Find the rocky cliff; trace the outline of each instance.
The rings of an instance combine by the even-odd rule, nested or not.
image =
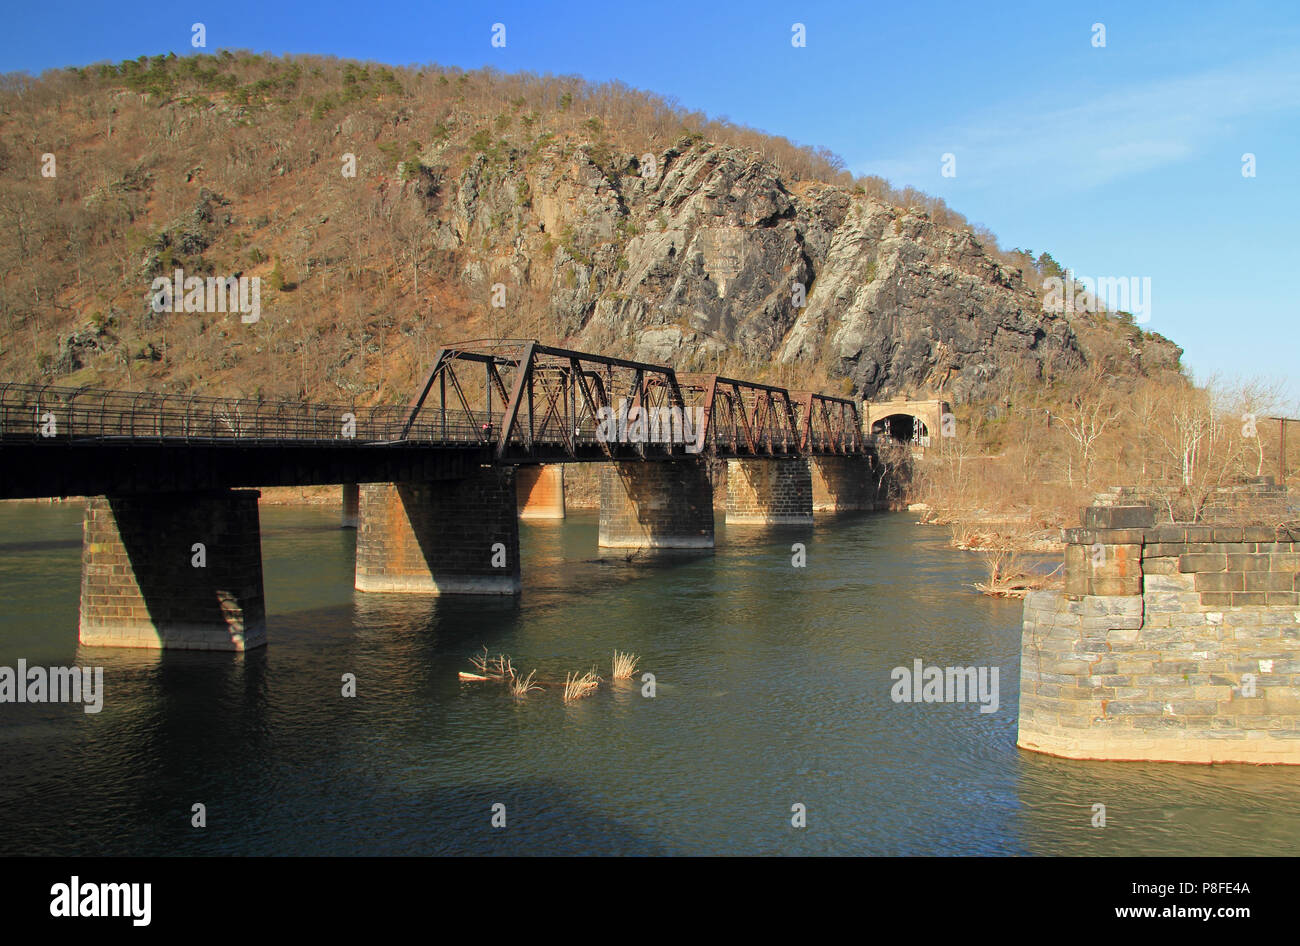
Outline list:
[[[813,182],[785,183],[773,167],[751,152],[687,139],[653,158],[655,174],[639,174],[638,158],[626,154],[603,169],[584,147],[567,154],[558,146],[524,167],[494,164],[482,155],[452,186],[451,214],[437,224],[443,248],[470,252],[461,276],[483,292],[495,281],[527,285],[544,296],[556,333],[594,351],[612,345],[646,360],[696,369],[723,352],[738,350],[746,359],[816,367],[827,377],[849,379],[841,387],[869,398],[930,390],[960,402],[989,396],[1002,370],[1011,365],[1066,369],[1082,365],[1085,355],[1068,319],[1047,312],[1021,275],[989,254],[970,232],[937,226],[923,211],[892,207],[846,188]],[[1176,364],[1177,350],[1146,339],[1148,360]],[[504,217],[512,217],[514,239],[503,246],[492,239]]]
[[[692,132],[686,117],[644,94],[490,74],[397,70],[306,58],[280,60],[223,53],[218,57],[159,58],[66,71],[0,94],[0,329],[0,378],[274,396],[403,401],[440,344],[472,336],[524,336],[696,370],[743,371],[750,378],[871,398],[932,392],[958,403],[992,396],[1009,371],[1040,378],[1100,357],[1128,372],[1178,366],[1178,348],[1113,317],[1082,321],[1044,312],[1032,263],[980,239],[952,213],[930,213],[904,195],[860,185],[783,141],[725,125]],[[179,268],[187,275],[261,277],[261,319],[249,326],[228,313],[151,311],[150,282]],[[35,180],[30,170],[46,150],[58,157],[58,177]]]

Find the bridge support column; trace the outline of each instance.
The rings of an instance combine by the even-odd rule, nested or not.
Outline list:
[[[794,525],[812,524],[813,518],[812,478],[808,462],[802,459],[730,459],[728,463],[726,520],[727,524]]]
[[[600,512],[598,546],[608,548],[660,548],[699,549],[715,547],[712,491],[704,461],[668,461],[650,462],[633,461],[602,464]]]
[[[93,497],[86,500],[79,630],[80,643],[87,646],[234,651],[250,650],[266,643],[266,633],[257,490],[172,493],[119,497]]]
[[[360,488],[358,483],[345,483],[342,487],[342,501],[341,528],[348,529],[357,529],[359,521],[359,500]]]
[[[855,511],[873,508],[872,495],[872,472],[869,461],[865,456],[828,456],[808,458],[808,463],[811,475],[812,505],[814,512],[836,512]]]
[[[566,515],[564,488],[564,464],[546,464],[533,466],[521,466],[516,468],[516,479],[519,514],[520,519],[564,519]]]
[[[362,592],[511,595],[521,592],[516,491],[513,468],[484,466],[475,468],[464,479],[418,483],[364,484],[360,492],[360,518],[356,555],[355,588]]]

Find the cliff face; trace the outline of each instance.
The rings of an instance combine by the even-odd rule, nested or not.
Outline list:
[[[959,401],[986,396],[1006,366],[1048,363],[1059,370],[1083,364],[1079,343],[1065,317],[1047,313],[1020,276],[987,254],[971,234],[938,227],[924,213],[903,211],[836,186],[806,182],[788,188],[771,166],[741,149],[683,142],[656,157],[657,175],[642,176],[632,155],[619,159],[623,175],[600,168],[583,148],[566,157],[557,149],[519,173],[498,173],[481,157],[458,179],[451,222],[439,228],[444,248],[471,251],[461,277],[482,290],[495,281],[526,283],[544,294],[557,332],[594,351],[613,344],[645,360],[700,368],[718,353],[737,348],[748,359],[815,366],[829,376],[850,378],[853,390],[868,398],[931,389]],[[505,247],[491,242],[503,217],[514,215],[519,237]]]
[[[1179,349],[1116,319],[1044,313],[1035,274],[1011,268],[1013,257],[894,198],[794,174],[801,155],[756,134],[723,145],[691,132],[666,109],[630,94],[579,101],[543,84],[523,82],[516,98],[506,78],[361,68],[353,64],[224,57],[72,71],[19,93],[0,93],[0,379],[253,395],[402,402],[442,344],[470,337],[520,336],[695,370],[731,371],[759,380],[873,398],[932,392],[958,403],[994,395],[1009,371],[1040,378],[1100,358],[1120,372],[1177,367]],[[223,310],[151,311],[151,281],[178,271],[209,277],[259,277],[261,318],[248,325]],[[26,170],[33,140],[59,152],[59,176],[35,183]]]

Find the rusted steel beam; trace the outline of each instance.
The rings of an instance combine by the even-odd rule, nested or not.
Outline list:
[[[799,451],[808,453],[829,451],[834,454],[861,453],[862,442],[857,405],[853,400],[812,392],[799,392],[797,396],[799,407]]]
[[[856,402],[809,392],[793,395],[781,387],[717,375],[677,373],[670,367],[544,345],[532,340],[477,340],[441,347],[428,374],[407,407],[366,407],[109,391],[0,382],[0,436],[10,440],[41,436],[40,417],[57,417],[59,443],[71,438],[214,441],[339,440],[355,443],[458,443],[489,446],[498,461],[513,462],[539,457],[633,457],[662,460],[693,451],[672,422],[675,412],[702,411],[696,441],[712,456],[775,456],[815,452],[856,453],[863,449]],[[629,407],[646,413],[648,436],[620,446],[602,435],[600,447],[582,438],[582,429]],[[665,416],[670,435],[662,435]],[[501,413],[501,428],[492,428]]]
[[[531,405],[531,381],[535,344],[530,342],[526,347],[521,357],[513,389],[509,398],[496,451],[497,459],[503,458],[510,441],[511,434],[517,422],[521,398],[527,386]],[[530,437],[525,446],[531,450],[532,445]]]
[[[592,372],[590,376],[591,385],[588,384],[588,373],[583,369],[579,358],[575,357],[571,361],[575,382],[582,394],[584,401],[594,422],[598,419],[600,406],[608,407],[608,399],[598,373]],[[607,442],[598,439],[602,451],[608,456],[612,456],[613,452],[612,448]],[[591,393],[594,386],[596,393]]]

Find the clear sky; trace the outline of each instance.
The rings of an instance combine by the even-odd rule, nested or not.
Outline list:
[[[1180,343],[1196,376],[1287,378],[1291,399],[1300,396],[1300,2],[1053,2],[741,2],[723,5],[674,2],[337,3],[73,2],[8,3],[0,39],[0,71],[27,71],[163,53],[189,54],[192,23],[205,24],[208,53],[224,48],[276,53],[321,53],[400,65],[427,63],[612,79],[677,99],[682,106],[840,153],[853,173],[873,173],[942,197],[956,210],[995,232],[1002,246],[1046,250],[1080,276],[1150,277],[1152,314],[1145,326]],[[506,47],[491,45],[493,23],[506,25]],[[806,46],[792,45],[794,23],[805,25]],[[942,176],[943,155],[954,155],[956,176]],[[1245,153],[1255,155],[1255,177],[1242,176]],[[1105,47],[1094,45],[1098,22],[1105,27]]]

